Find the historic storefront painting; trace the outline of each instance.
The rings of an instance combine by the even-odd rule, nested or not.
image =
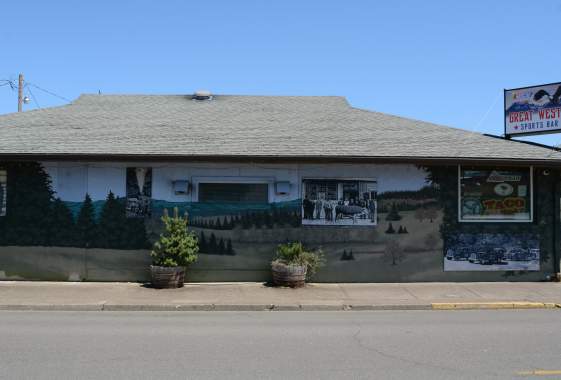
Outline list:
[[[375,179],[361,180],[321,179],[303,179],[302,184],[303,199],[302,204],[302,225],[341,225],[364,226],[375,226],[377,222],[377,206],[376,202],[377,184]]]
[[[112,163],[84,166],[86,181],[59,175],[62,163],[27,163],[7,164],[7,213],[0,220],[0,278],[60,279],[109,281],[120,280],[144,280],[150,260],[148,253],[151,242],[159,235],[163,210],[177,208],[188,215],[191,229],[198,235],[201,254],[191,273],[190,281],[266,281],[270,275],[270,263],[277,245],[289,241],[300,241],[307,247],[324,251],[326,264],[313,280],[321,282],[436,281],[481,279],[502,280],[506,274],[535,279],[531,272],[551,270],[552,247],[547,244],[552,211],[551,176],[541,178],[548,183],[536,187],[538,219],[533,223],[462,222],[458,214],[458,166],[424,167],[406,164],[332,166],[328,164],[290,168],[285,165],[255,166],[236,164],[200,164],[196,166],[157,163],[139,172],[133,165]],[[527,200],[532,195],[532,182],[525,168],[466,168],[466,195],[474,199],[477,194],[481,205],[490,198],[497,203],[515,195]],[[189,184],[181,194],[174,193],[174,182],[180,179]],[[60,199],[57,190],[74,188],[73,196]],[[143,198],[148,207],[131,207],[131,200]],[[284,192],[277,191],[277,181],[288,182]],[[487,217],[498,213],[480,212],[471,216]],[[516,212],[524,217],[528,209],[524,207]],[[507,211],[501,217],[511,218],[514,213]],[[320,178],[322,172],[332,176]],[[365,172],[364,178],[353,176]],[[497,190],[499,184],[510,184]]]
[[[462,233],[457,236],[446,245],[446,252],[444,266],[444,271],[503,271],[507,270],[526,271],[536,271],[540,269],[540,257],[539,240],[536,235],[528,234],[514,235],[502,233],[490,234],[478,234]]]
[[[150,216],[151,212],[152,173],[152,168],[137,167],[135,168],[127,168],[126,177],[126,194],[127,192],[126,209],[127,217],[143,217]]]

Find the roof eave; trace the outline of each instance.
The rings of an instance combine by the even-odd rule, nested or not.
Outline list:
[[[281,156],[259,155],[171,155],[149,154],[77,154],[73,153],[65,154],[10,154],[0,153],[0,161],[111,161],[124,162],[128,161],[135,162],[144,161],[163,162],[167,161],[178,162],[261,162],[278,163],[282,162],[293,163],[299,162],[304,163],[316,162],[331,163],[409,163],[421,165],[431,165],[486,164],[516,166],[525,166],[530,165],[550,167],[561,167],[561,159],[531,158],[500,158],[478,157],[424,157],[420,156],[412,157],[366,156]]]

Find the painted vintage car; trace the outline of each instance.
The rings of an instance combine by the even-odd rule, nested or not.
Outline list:
[[[487,265],[500,264],[504,263],[506,251],[503,247],[482,246],[473,251],[468,260],[469,262],[483,265]]]
[[[446,259],[449,260],[459,261],[462,260],[468,260],[470,257],[472,253],[472,249],[468,247],[461,247],[457,249],[449,249],[447,252]]]

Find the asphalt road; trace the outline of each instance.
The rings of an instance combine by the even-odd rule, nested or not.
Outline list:
[[[555,372],[537,372],[537,377],[561,378],[561,355],[561,312],[554,310],[527,310],[496,311],[404,311],[348,312],[24,312],[0,312],[0,379],[296,379],[488,379],[533,377],[522,373],[538,369]]]

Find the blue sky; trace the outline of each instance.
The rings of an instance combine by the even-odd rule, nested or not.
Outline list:
[[[24,1],[8,1],[2,5],[0,69],[0,79],[15,79],[21,71],[29,82],[72,100],[82,93],[190,93],[197,89],[210,89],[213,93],[281,95],[345,95],[353,106],[370,109],[486,133],[499,134],[503,132],[503,89],[561,81],[561,53],[558,42],[561,1],[392,1],[143,1]],[[17,94],[4,85],[0,90],[0,114],[17,110]],[[64,104],[62,100],[29,86],[40,107]],[[561,144],[561,134],[533,137],[529,139],[549,144]],[[25,109],[33,109],[37,105],[32,101]]]

